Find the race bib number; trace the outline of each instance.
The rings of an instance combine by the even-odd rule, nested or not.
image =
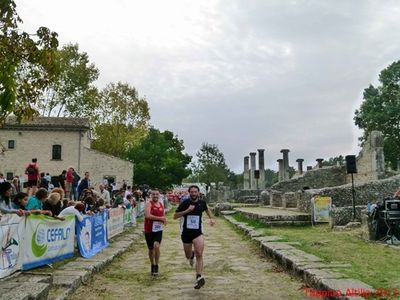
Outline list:
[[[163,223],[158,221],[153,221],[152,230],[152,232],[158,232],[163,230]]]
[[[200,225],[200,216],[192,215],[188,215],[187,217],[187,221],[186,225],[187,229],[199,229]]]

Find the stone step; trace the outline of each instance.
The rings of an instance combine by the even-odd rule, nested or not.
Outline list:
[[[269,226],[306,226],[311,224],[310,221],[270,221],[268,222],[262,222],[265,224]]]
[[[302,214],[285,214],[281,212],[277,211],[276,214],[270,215],[260,214],[251,212],[247,212],[239,209],[234,209],[236,210],[246,217],[253,219],[256,219],[260,221],[265,223],[272,222],[291,222],[295,221],[300,222],[298,221],[308,222],[309,225],[311,221],[311,217],[310,215]]]

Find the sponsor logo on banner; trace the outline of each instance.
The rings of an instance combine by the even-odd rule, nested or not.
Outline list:
[[[47,264],[73,256],[75,231],[75,216],[65,216],[65,221],[61,221],[44,215],[29,215],[26,220],[26,231],[25,244],[26,244],[22,269],[23,267],[24,270]]]

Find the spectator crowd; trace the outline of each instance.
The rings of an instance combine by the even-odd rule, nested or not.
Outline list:
[[[22,216],[32,214],[44,214],[58,219],[63,220],[65,215],[72,214],[76,216],[78,220],[82,221],[85,214],[90,215],[108,208],[113,208],[120,207],[127,208],[139,206],[139,213],[150,192],[148,186],[134,187],[128,186],[124,180],[120,188],[116,183],[111,183],[106,179],[96,187],[92,185],[89,172],[87,170],[82,177],[71,167],[62,171],[60,175],[52,176],[48,173],[41,171],[36,158],[24,168],[27,181],[26,187],[22,187],[20,178],[16,176],[8,182],[0,172],[0,215],[13,213]],[[162,196],[164,201],[168,201],[167,197],[164,193]]]

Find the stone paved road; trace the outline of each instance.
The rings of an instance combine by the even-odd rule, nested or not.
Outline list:
[[[282,271],[273,263],[262,257],[260,251],[248,240],[236,231],[225,221],[219,218],[215,227],[205,226],[205,237],[206,241],[205,256],[205,272],[206,284],[201,290],[194,290],[195,271],[189,265],[184,257],[179,234],[178,221],[173,221],[170,216],[170,221],[165,230],[161,248],[160,277],[154,279],[150,275],[150,268],[144,238],[123,255],[117,259],[102,272],[94,276],[87,284],[80,287],[70,299],[74,299],[199,299],[305,299],[305,295],[302,289],[302,283],[292,278]]]

